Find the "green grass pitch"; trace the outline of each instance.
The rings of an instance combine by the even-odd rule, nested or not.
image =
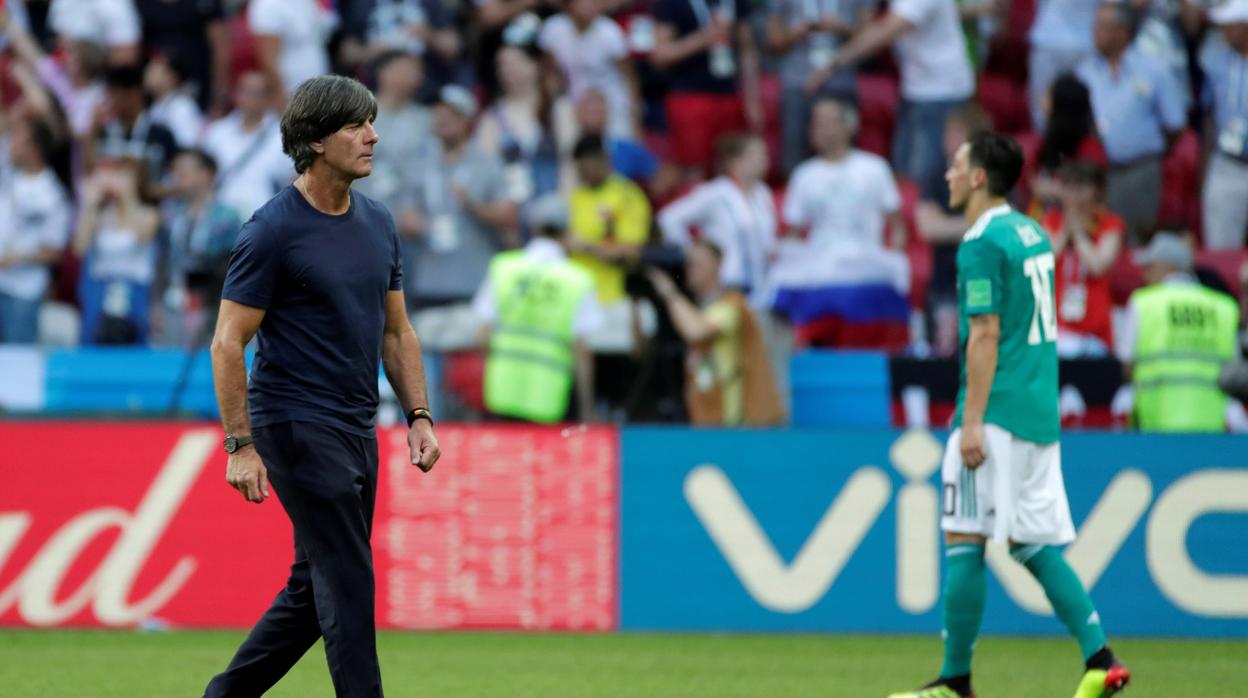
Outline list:
[[[379,645],[387,695],[393,698],[551,698],[644,698],[876,697],[914,686],[931,677],[938,667],[940,646],[936,637],[720,635],[441,633],[381,633]],[[206,681],[226,663],[243,635],[235,632],[0,631],[0,696],[52,698],[171,698],[200,696]],[[1125,697],[1212,698],[1248,695],[1248,642],[1121,639],[1114,646],[1132,667],[1135,680]],[[976,688],[980,698],[1047,698],[1071,696],[1080,667],[1074,643],[1064,639],[1021,639],[988,637],[981,640],[976,661]],[[268,696],[276,698],[310,698],[332,695],[323,652],[318,644]]]

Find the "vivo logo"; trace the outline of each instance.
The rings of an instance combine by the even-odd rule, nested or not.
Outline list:
[[[1146,473],[1128,468],[1115,476],[1081,526],[1077,541],[1066,548],[1065,556],[1089,590],[1094,587],[1129,535],[1141,524],[1145,525],[1147,563],[1154,584],[1171,603],[1189,613],[1214,618],[1248,618],[1248,575],[1208,574],[1193,563],[1186,544],[1189,529],[1198,518],[1212,513],[1248,513],[1248,469],[1213,469],[1196,471],[1177,480],[1154,498],[1153,485]],[[785,562],[726,474],[712,463],[695,467],[683,481],[686,501],[748,593],[762,607],[781,613],[802,613],[822,599],[894,495],[891,479],[882,467],[868,464],[855,471],[812,530],[791,563]],[[919,615],[934,608],[939,598],[940,568],[939,494],[929,480],[940,467],[943,447],[926,430],[912,430],[901,436],[890,448],[890,464],[906,481],[896,493],[896,598],[899,609]],[[989,545],[987,563],[1013,601],[1032,614],[1052,614],[1046,597],[1027,571],[1011,559],[1003,546]]]
[[[30,625],[47,626],[63,623],[80,613],[91,603],[95,619],[106,625],[130,625],[145,620],[177,594],[197,568],[195,559],[183,555],[143,599],[130,600],[133,584],[218,442],[216,430],[201,430],[183,434],[134,512],[108,506],[85,511],[69,520],[46,541],[8,587],[0,590],[0,617],[16,604],[19,616]],[[62,588],[67,573],[89,543],[112,528],[121,533],[98,567],[71,593]],[[31,512],[0,512],[0,571],[33,521]]]

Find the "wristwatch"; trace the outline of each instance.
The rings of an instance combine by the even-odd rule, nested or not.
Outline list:
[[[229,433],[225,438],[223,443],[224,449],[228,454],[233,454],[243,447],[253,443],[253,437],[249,435],[247,436],[237,436]]]

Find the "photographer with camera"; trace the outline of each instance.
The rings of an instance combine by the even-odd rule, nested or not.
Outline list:
[[[784,413],[776,388],[763,338],[746,298],[738,291],[725,289],[720,279],[723,253],[715,243],[697,239],[688,249],[685,270],[685,280],[697,303],[691,301],[681,293],[669,274],[653,266],[647,268],[647,277],[664,306],[687,349],[685,367],[685,399],[690,423],[701,426],[763,426],[783,423]]]

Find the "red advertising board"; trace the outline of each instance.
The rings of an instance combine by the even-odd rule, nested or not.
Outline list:
[[[282,586],[292,555],[292,530],[277,501],[249,505],[225,483],[220,430],[212,425],[59,422],[0,424],[0,626],[131,626],[153,622],[180,627],[245,627],[252,624]],[[439,425],[444,457],[429,475],[409,465],[404,430],[379,430],[381,477],[373,537],[379,626],[395,628],[507,628],[608,630],[616,626],[617,438],[614,429]]]

